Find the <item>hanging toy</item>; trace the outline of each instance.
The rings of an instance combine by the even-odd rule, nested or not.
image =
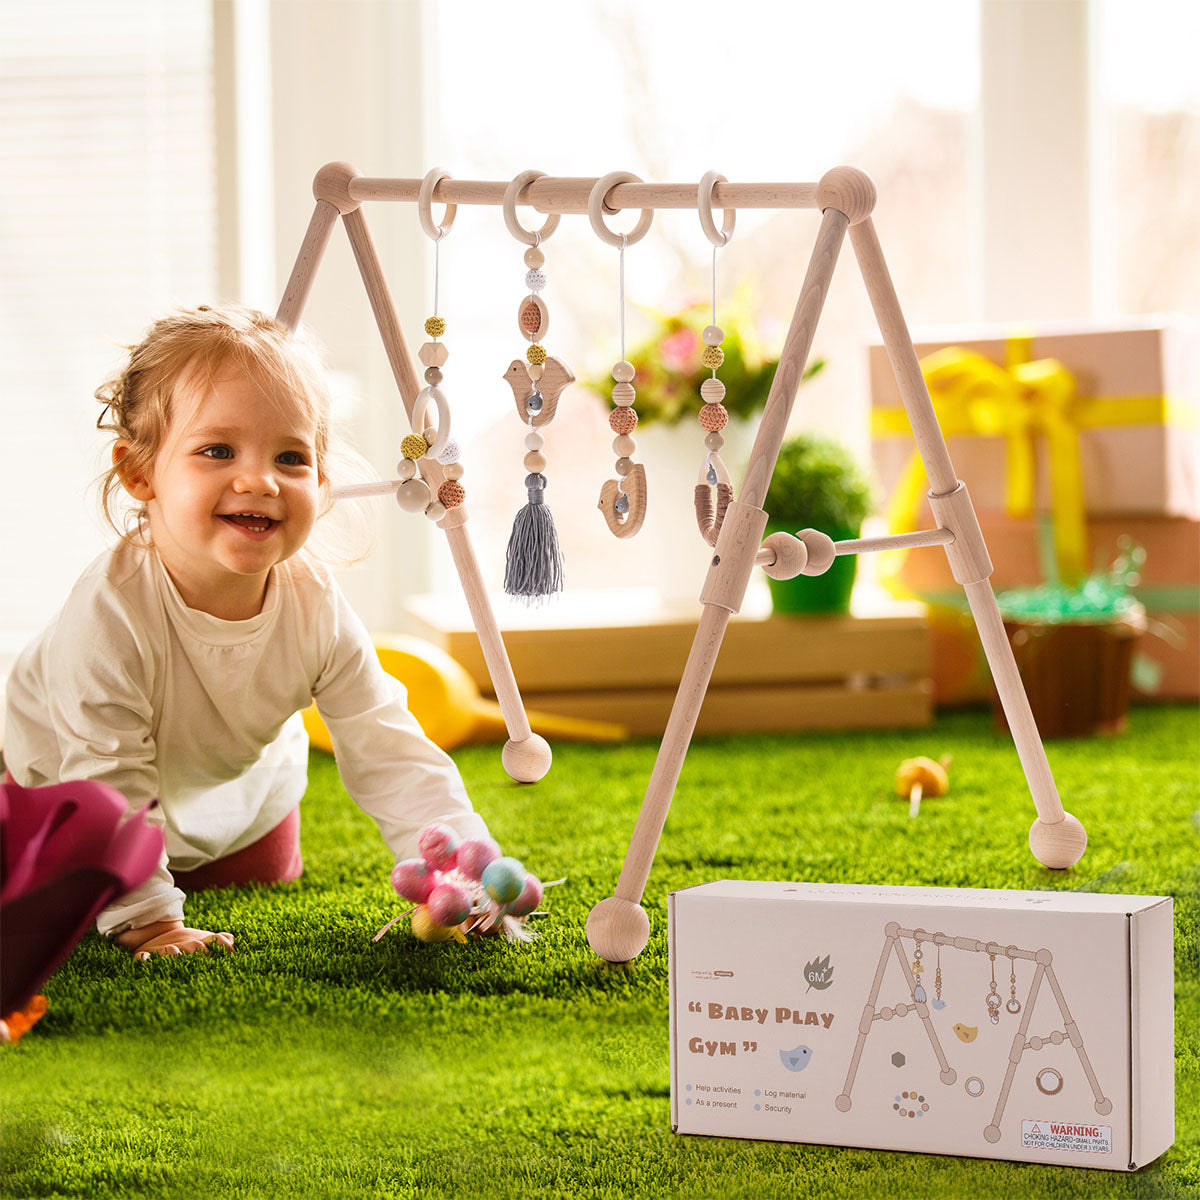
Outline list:
[[[923,796],[933,798],[943,796],[948,792],[949,784],[947,770],[952,761],[952,756],[946,755],[938,762],[924,756],[904,760],[897,769],[895,777],[895,792],[898,797],[910,799],[909,817],[917,817]]]
[[[411,415],[412,432],[401,441],[401,459],[397,465],[399,484],[395,492],[397,502],[404,511],[422,512],[433,521],[440,521],[448,510],[463,504],[465,491],[460,482],[463,471],[458,461],[458,448],[450,439],[450,414],[447,399],[441,387],[448,350],[439,339],[446,331],[446,320],[439,315],[440,242],[452,226],[457,206],[447,204],[441,225],[435,224],[432,217],[432,195],[439,181],[450,176],[435,167],[423,179],[418,196],[418,214],[423,229],[434,242],[435,252],[433,314],[425,321],[424,330],[431,340],[421,346],[418,356],[425,369],[424,375],[425,387],[418,393]],[[441,465],[443,478],[435,496],[420,472],[419,463],[422,459],[435,460]],[[431,402],[437,411],[437,426],[426,423]]]
[[[694,495],[697,522],[701,535],[710,546],[715,546],[726,511],[734,495],[728,472],[719,453],[724,444],[723,430],[728,423],[728,413],[722,402],[726,391],[725,386],[717,377],[717,370],[725,360],[721,345],[725,333],[716,323],[716,271],[717,251],[728,242],[735,224],[736,210],[726,209],[721,231],[717,231],[712,212],[712,195],[716,182],[725,180],[724,176],[710,171],[702,178],[698,191],[698,205],[701,224],[706,236],[713,245],[712,286],[712,323],[703,330],[702,338],[705,345],[701,360],[703,365],[712,370],[712,375],[702,383],[700,393],[703,405],[698,416],[699,423],[706,432],[704,443],[707,452],[702,461]],[[716,491],[715,512],[713,498],[714,487]]]
[[[524,255],[528,293],[518,308],[517,321],[521,334],[531,343],[523,360],[513,360],[504,376],[512,388],[518,412],[530,429],[525,438],[524,470],[528,502],[516,515],[507,548],[504,593],[532,601],[542,599],[563,589],[563,563],[556,526],[544,498],[546,484],[543,428],[553,419],[560,395],[575,377],[560,360],[548,356],[542,341],[548,329],[549,312],[540,294],[546,285],[541,241],[551,236],[561,217],[552,213],[538,232],[527,231],[517,219],[516,208],[522,189],[545,173],[531,169],[518,175],[506,188],[503,204],[505,223],[511,234],[529,247]]]
[[[462,943],[491,933],[512,941],[529,942],[537,936],[527,925],[528,918],[538,914],[545,888],[563,883],[562,878],[545,885],[516,859],[502,856],[498,843],[491,836],[461,840],[448,826],[435,822],[421,831],[417,844],[422,856],[397,862],[390,877],[395,892],[416,906],[402,911],[373,936],[375,943],[404,916],[409,915],[412,932],[419,940],[432,943],[454,940]]]
[[[994,1025],[999,1023],[999,1014],[1001,1002],[1001,998],[997,988],[997,982],[995,978],[995,953],[989,953],[991,968],[990,990],[985,1000],[990,1022]]]
[[[934,986],[935,986],[935,998],[932,1003],[935,1010],[940,1010],[946,1007],[946,1002],[942,998],[942,971],[940,959],[941,946],[941,942],[937,941],[937,957]]]
[[[636,393],[632,382],[636,369],[625,357],[624,255],[626,247],[639,241],[651,227],[654,209],[644,209],[635,227],[628,233],[616,234],[605,225],[603,213],[620,211],[607,206],[606,197],[612,188],[621,183],[641,183],[641,179],[632,173],[615,171],[598,179],[589,196],[588,213],[593,230],[604,242],[620,247],[619,293],[621,358],[613,367],[612,373],[615,383],[612,393],[613,408],[609,417],[610,427],[616,435],[612,444],[617,460],[615,470],[617,479],[606,481],[602,486],[598,505],[611,532],[619,538],[634,536],[643,525],[646,509],[646,484],[644,465],[633,463],[632,456],[636,447],[632,433],[637,424],[637,415],[633,408]]]
[[[1019,1014],[1022,1008],[1022,1002],[1017,998],[1016,991],[1015,960],[1013,953],[1015,947],[1010,945],[1005,952],[1010,960],[1010,997],[1005,1004],[1006,1011],[1013,1015]]]

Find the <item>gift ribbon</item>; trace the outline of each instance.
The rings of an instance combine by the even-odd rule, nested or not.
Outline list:
[[[1006,509],[1012,517],[1030,516],[1035,506],[1035,450],[1038,438],[1045,439],[1050,465],[1051,515],[1055,553],[1062,582],[1074,583],[1086,573],[1086,520],[1078,438],[1081,429],[1166,422],[1174,413],[1166,398],[1152,395],[1079,397],[1073,373],[1055,359],[1031,360],[1029,336],[1013,336],[1006,341],[1006,366],[1001,367],[978,353],[950,346],[922,358],[921,367],[943,436],[1000,436],[1006,441]],[[886,513],[892,533],[912,531],[927,484],[920,453],[914,450],[894,491]],[[904,408],[872,410],[872,433],[878,437],[912,434]],[[895,576],[901,563],[894,561],[885,574]]]

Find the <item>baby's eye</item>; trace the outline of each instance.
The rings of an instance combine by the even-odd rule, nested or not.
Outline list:
[[[206,447],[201,450],[200,454],[207,457],[218,460],[226,460],[232,458],[233,454],[232,450],[229,446],[220,444]]]
[[[277,457],[277,461],[283,465],[292,466],[303,466],[307,465],[307,458],[304,453],[297,451],[287,451],[280,453]]]

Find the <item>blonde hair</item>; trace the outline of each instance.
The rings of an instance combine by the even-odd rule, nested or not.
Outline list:
[[[129,444],[124,457],[105,471],[99,480],[104,517],[122,540],[146,548],[145,504],[126,509],[123,521],[118,522],[116,509],[124,478],[148,477],[170,424],[177,386],[185,381],[209,390],[220,371],[230,368],[264,384],[264,393],[279,391],[294,398],[314,426],[317,473],[326,480],[330,435],[330,394],[316,353],[271,317],[251,309],[231,305],[179,310],[155,322],[138,345],[126,347],[130,354],[122,370],[96,390],[95,396],[104,406],[96,427]],[[331,504],[325,487],[324,512]]]

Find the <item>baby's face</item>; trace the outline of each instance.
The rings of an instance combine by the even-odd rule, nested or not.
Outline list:
[[[313,528],[318,512],[318,472],[316,464],[315,429],[299,404],[287,394],[264,396],[260,385],[242,376],[219,375],[207,396],[177,387],[170,426],[154,464],[148,508],[153,542],[188,606],[231,619],[244,619],[260,611],[270,569],[302,548]]]

